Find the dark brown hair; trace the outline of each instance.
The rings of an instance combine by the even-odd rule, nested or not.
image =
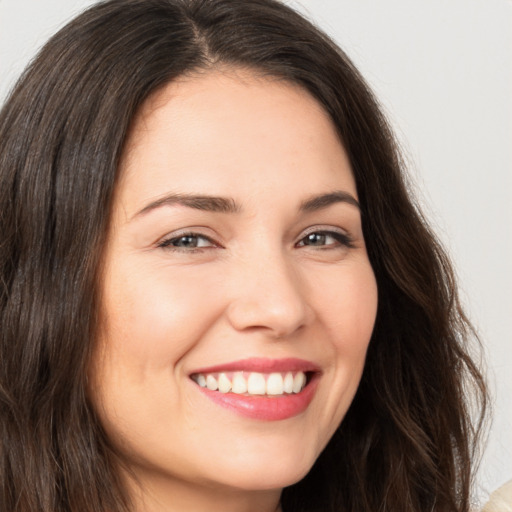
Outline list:
[[[120,157],[130,124],[142,103],[152,92],[184,73],[221,64],[242,67],[298,84],[312,94],[332,117],[351,162],[361,204],[364,235],[380,293],[377,319],[360,388],[343,422],[307,477],[282,492],[284,512],[338,511],[355,512],[469,512],[471,470],[486,402],[485,384],[468,351],[472,330],[460,308],[450,264],[412,200],[405,184],[401,160],[394,139],[374,97],[346,55],[304,18],[275,0],[111,0],[92,7],[61,30],[45,46],[21,78],[0,112],[0,509],[5,512],[118,512],[129,509],[129,501],[119,480],[116,456],[87,399],[87,371],[96,330],[98,276]],[[476,405],[476,417],[471,418],[470,402]]]

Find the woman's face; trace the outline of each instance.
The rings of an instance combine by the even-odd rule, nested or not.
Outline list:
[[[286,82],[228,71],[185,77],[166,86],[146,102],[135,121],[124,155],[114,204],[102,282],[102,327],[91,371],[93,400],[106,430],[140,480],[150,486],[159,480],[175,490],[184,487],[250,491],[275,490],[296,482],[306,474],[342,420],[358,387],[376,314],[377,288],[365,247],[355,184],[346,154],[326,113],[308,93]]]

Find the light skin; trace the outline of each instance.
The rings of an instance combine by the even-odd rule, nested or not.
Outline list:
[[[101,285],[102,326],[91,370],[91,395],[105,428],[139,482],[139,488],[126,476],[138,512],[276,512],[282,488],[300,480],[308,471],[346,414],[360,381],[377,309],[377,288],[364,243],[356,188],[349,163],[329,116],[310,95],[295,85],[238,70],[217,70],[186,76],[166,86],[147,100],[135,120],[124,152],[114,203]],[[280,359],[297,357],[316,365],[316,389],[306,410],[281,420],[250,418],[210,400],[190,377],[196,369],[221,365],[249,358]]]

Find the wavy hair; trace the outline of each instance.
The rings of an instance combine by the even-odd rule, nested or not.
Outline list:
[[[473,331],[460,307],[450,263],[424,220],[407,187],[402,161],[395,140],[374,96],[347,56],[324,34],[290,8],[274,0],[112,0],[97,4],[68,24],[47,43],[17,83],[0,113],[0,509],[5,512],[83,512],[84,506],[96,512],[130,511],[130,501],[119,477],[118,459],[87,397],[87,372],[96,335],[98,306],[98,279],[120,159],[129,127],[145,98],[182,74],[226,64],[290,81],[308,91],[331,116],[351,163],[361,205],[364,236],[380,292],[377,319],[360,386],[347,415],[307,477],[282,492],[284,512],[468,512],[473,464],[487,399],[484,381],[469,352]]]

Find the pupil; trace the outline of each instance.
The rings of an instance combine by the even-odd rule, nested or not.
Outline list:
[[[178,246],[187,247],[195,246],[196,245],[195,241],[195,237],[191,236],[183,236],[178,240],[176,245]]]
[[[313,233],[309,235],[308,236],[308,240],[311,244],[316,245],[323,245],[325,242],[325,235],[317,233]]]

